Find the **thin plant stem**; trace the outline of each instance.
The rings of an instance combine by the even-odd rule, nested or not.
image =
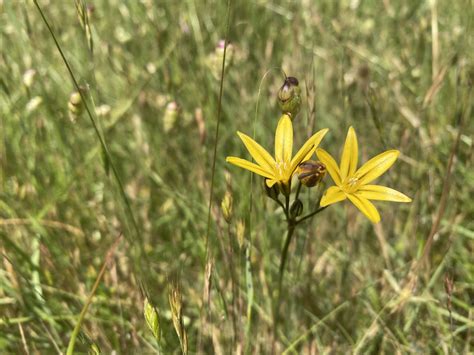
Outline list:
[[[118,185],[120,194],[124,202],[126,210],[134,228],[137,238],[141,239],[141,235],[139,227],[134,215],[130,202],[125,192],[125,188],[118,172],[118,170],[113,162],[112,157],[102,133],[100,131],[99,127],[94,119],[92,112],[87,102],[85,95],[82,91],[69,63],[49,23],[44,14],[42,9],[36,0],[34,0],[34,3],[53,40],[60,55],[68,71],[74,86],[81,97],[83,103],[97,137],[112,171],[114,177]]]
[[[324,206],[326,207],[321,207],[315,211],[295,221],[296,225],[297,225],[306,220],[312,217],[326,209],[326,208],[330,206]]]
[[[295,198],[294,200],[296,201],[298,199],[300,192],[302,184],[300,180],[297,187],[296,195],[295,193]]]
[[[204,269],[209,261],[209,238],[211,226],[212,204],[214,196],[214,186],[217,155],[217,149],[219,137],[219,131],[221,118],[223,89],[225,73],[225,66],[227,47],[230,28],[230,22],[231,0],[227,1],[226,21],[226,25],[224,41],[224,48],[221,69],[221,75],[218,100],[217,115],[216,121],[217,121],[215,135],[211,173],[211,177],[209,198],[207,220],[207,224],[205,240],[205,258]],[[202,351],[202,338],[204,331],[206,314],[204,313],[205,303],[204,297],[205,291],[205,281],[204,281],[201,313],[201,330],[198,337],[198,349]]]
[[[284,246],[283,247],[281,255],[280,265],[279,270],[278,293],[278,308],[280,303],[282,284],[285,268],[287,258],[289,247],[290,244],[295,231],[296,225],[292,220],[288,224],[288,228]]]
[[[277,301],[274,308],[274,326],[273,333],[272,352],[273,352],[275,344],[278,326],[280,318],[280,311],[282,296],[283,281],[284,277],[286,263],[287,263],[289,247],[294,234],[296,228],[298,224],[310,218],[323,211],[327,206],[320,208],[305,216],[298,220],[288,214],[287,225],[287,232],[285,242],[281,254],[279,271],[278,286]],[[297,188],[295,199],[297,201],[301,186],[301,182]],[[285,212],[289,210],[289,194],[286,198],[286,210]]]
[[[111,260],[117,247],[122,239],[122,235],[121,233],[117,239],[110,248],[105,258],[105,260],[86,301],[82,309],[77,322],[74,328],[69,341],[68,346],[66,353],[68,355],[72,355],[74,352],[75,343],[83,322],[86,314],[101,280],[105,272],[107,266]]]
[[[231,226],[229,222],[227,225],[227,233],[229,238],[228,243],[229,243],[228,247],[229,267],[229,271],[231,279],[232,297],[232,309],[231,314],[233,330],[233,345],[234,347],[236,342],[237,336],[237,332],[236,309],[236,293],[237,277],[235,273],[235,267],[233,253],[234,255],[234,249],[232,237]]]
[[[282,288],[284,272],[290,243],[295,230],[296,224],[294,224],[294,221],[288,220],[288,228],[286,236],[285,243],[283,247],[280,262],[279,272],[277,300],[274,307],[274,313],[273,317],[274,319],[273,330],[273,334],[272,349],[271,353],[274,353],[274,347],[276,342],[277,334],[278,327],[280,318],[280,310],[282,294]]]
[[[211,174],[210,193],[208,206],[207,227],[205,242],[206,256],[206,263],[208,258],[208,245],[210,230],[212,205],[214,190],[215,170],[216,164],[217,150],[219,135],[219,131],[221,118],[222,104],[223,88],[225,72],[225,64],[229,32],[230,28],[230,16],[231,0],[228,0],[227,4],[226,25],[226,31],[224,39],[224,47],[222,63],[221,68],[221,77],[219,91],[217,113],[217,123],[216,128],[213,155]]]

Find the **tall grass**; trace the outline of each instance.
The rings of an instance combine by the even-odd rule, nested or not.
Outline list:
[[[324,148],[337,153],[351,124],[356,128],[363,160],[385,149],[400,149],[402,157],[380,183],[397,188],[413,198],[412,205],[378,204],[383,221],[375,227],[348,204],[333,205],[297,231],[290,246],[282,296],[282,314],[274,347],[277,353],[469,353],[473,350],[474,232],[472,121],[474,57],[472,1],[278,1],[233,1],[229,17],[227,2],[190,0],[181,2],[123,1],[114,0],[65,2],[38,1],[50,31],[32,1],[0,1],[0,254],[0,353],[65,353],[83,307],[88,304],[74,350],[130,353],[179,352],[187,346],[190,353],[269,353],[273,336],[273,303],[278,287],[279,259],[285,233],[284,216],[265,195],[260,179],[224,163],[226,155],[247,156],[235,132],[239,130],[254,136],[264,147],[271,147],[279,113],[275,95],[283,80],[278,68],[299,79],[304,92],[303,110],[294,122],[296,146],[304,142],[308,133],[326,127],[331,128],[323,143]],[[145,297],[158,313],[160,337],[155,339],[142,313]],[[229,42],[221,102],[219,106],[222,53],[217,47],[225,35],[229,18]],[[80,91],[82,108],[72,121],[68,102],[72,93]],[[231,218],[224,217],[220,204],[226,193],[232,196]],[[122,232],[125,237],[106,264],[108,250]],[[304,191],[301,196],[311,204],[315,194]],[[210,258],[206,261],[206,234]],[[58,51],[52,32],[64,57]]]

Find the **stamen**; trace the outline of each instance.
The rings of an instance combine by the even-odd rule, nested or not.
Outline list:
[[[352,177],[348,180],[348,184],[351,188],[352,187],[357,184],[357,183],[359,179],[356,177]]]

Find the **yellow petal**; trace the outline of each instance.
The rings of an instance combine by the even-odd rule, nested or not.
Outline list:
[[[273,174],[272,173],[267,171],[261,167],[244,159],[243,159],[236,157],[227,157],[226,160],[228,162],[239,167],[246,169],[257,174],[267,178],[274,178]]]
[[[358,190],[356,194],[360,196],[364,197],[370,200],[376,200],[398,202],[412,202],[411,198],[398,191],[384,186],[376,185],[364,185],[366,186],[361,186]]]
[[[347,196],[352,203],[373,223],[378,223],[380,220],[380,215],[377,210],[376,208],[370,201],[363,197],[355,195],[356,194],[347,194]]]
[[[319,131],[309,138],[292,159],[290,167],[291,173],[295,170],[300,163],[310,159],[316,149],[322,140],[329,130],[327,128]]]
[[[278,182],[277,180],[273,179],[268,179],[266,180],[265,181],[267,186],[270,188]]]
[[[284,114],[281,117],[278,123],[275,135],[275,160],[278,162],[288,162],[291,160],[293,144],[293,128],[291,120],[288,115]]]
[[[243,142],[249,152],[255,161],[265,170],[269,172],[274,170],[275,165],[275,161],[271,155],[262,147],[250,137],[238,131],[237,133]]]
[[[389,150],[378,155],[371,159],[363,165],[360,169],[356,171],[355,175],[359,180],[359,185],[364,185],[369,183],[377,178],[381,175],[392,166],[398,157],[400,151],[394,150]]]
[[[320,206],[323,207],[342,201],[346,199],[346,195],[345,194],[339,187],[335,186],[331,186],[326,191],[322,198],[320,202]]]
[[[326,168],[336,185],[340,186],[342,185],[341,180],[339,169],[337,165],[337,164],[332,156],[324,150],[320,148],[316,148],[316,154],[321,162],[326,166]]]
[[[346,139],[341,157],[340,170],[341,175],[341,179],[343,182],[345,178],[354,174],[357,168],[358,158],[358,146],[356,134],[354,128],[351,126],[348,131]]]

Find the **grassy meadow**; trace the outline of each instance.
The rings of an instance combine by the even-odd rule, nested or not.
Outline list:
[[[0,0],[0,354],[41,354],[68,353],[169,354],[190,353],[211,354],[468,354],[474,352],[474,181],[473,158],[474,5],[472,0],[342,0],[254,0],[206,1],[100,0],[94,1]],[[225,162],[228,155],[252,159],[235,132],[248,134],[273,154],[274,135],[281,112],[277,104],[277,94],[286,76],[298,77],[302,100],[301,111],[293,120],[295,152],[314,131],[330,128],[320,145],[338,160],[350,125],[357,131],[359,164],[388,149],[400,150],[398,161],[377,182],[412,197],[412,203],[375,202],[382,220],[374,225],[348,201],[340,202],[298,225],[288,250],[280,302],[276,307],[280,261],[287,228],[283,211],[265,192],[263,178]],[[303,215],[316,209],[323,190],[334,184],[328,174],[316,188],[302,188]],[[222,81],[223,47],[227,38],[226,63]]]

